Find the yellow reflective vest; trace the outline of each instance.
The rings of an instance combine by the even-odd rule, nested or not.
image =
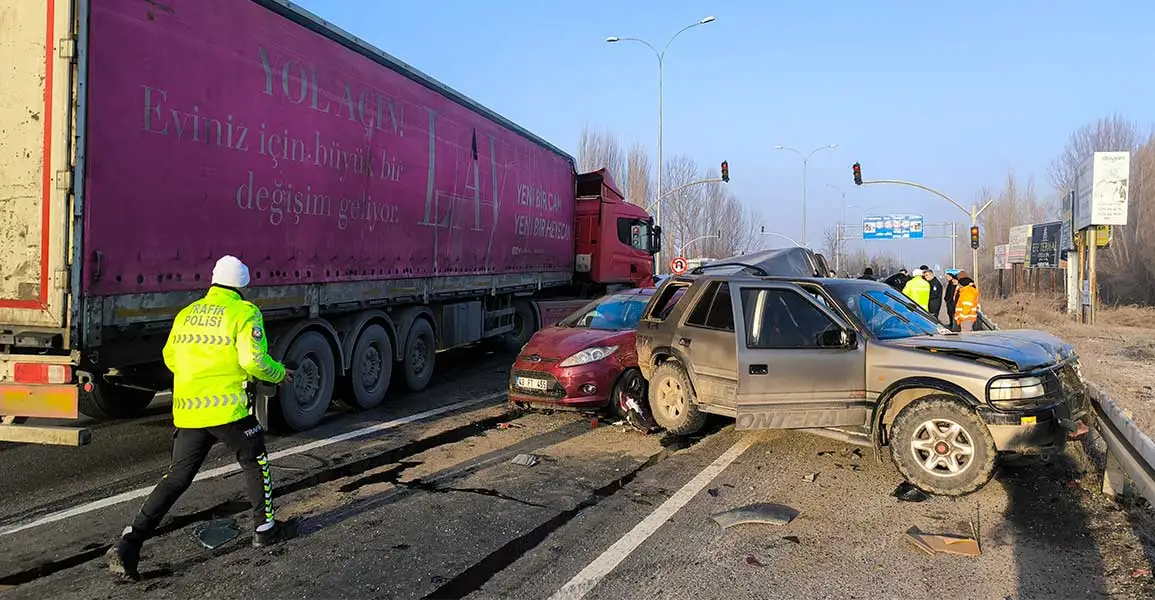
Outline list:
[[[904,287],[903,294],[915,302],[925,310],[929,310],[929,301],[931,289],[930,283],[926,279],[921,276],[917,276],[910,279]]]
[[[177,314],[163,351],[164,363],[174,373],[173,396],[174,425],[179,428],[205,428],[231,423],[247,417],[249,412],[245,383],[252,377],[274,384],[280,383],[285,377],[285,367],[268,354],[262,315],[258,307],[242,298],[239,292],[215,286],[210,288],[205,297],[187,306]]]

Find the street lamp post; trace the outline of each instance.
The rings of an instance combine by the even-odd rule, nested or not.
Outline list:
[[[807,188],[807,169],[809,159],[818,151],[837,148],[839,144],[830,144],[815,148],[808,153],[804,154],[795,148],[781,145],[775,146],[776,150],[790,151],[796,154],[801,158],[803,163],[802,178],[802,238],[803,246],[807,246],[807,231],[806,210]]]
[[[721,239],[720,232],[718,234],[712,235],[706,235],[697,237],[690,240],[680,246],[677,250],[679,256],[685,256],[684,253],[685,248],[698,241],[708,239]]]
[[[663,190],[662,182],[663,178],[663,96],[664,60],[665,54],[670,45],[679,35],[692,28],[710,23],[717,19],[713,16],[708,16],[695,23],[685,26],[668,39],[660,50],[649,42],[643,39],[631,37],[619,37],[615,36],[606,38],[606,43],[614,43],[628,41],[640,43],[647,47],[654,52],[658,62],[658,127],[657,176],[657,194],[658,198],[655,216],[655,225],[660,226]],[[661,252],[654,254],[658,272],[662,270]]]
[[[835,271],[841,270],[841,259],[844,252],[844,234],[846,208],[847,208],[845,191],[840,187],[836,185],[827,183],[826,186],[839,192],[841,196],[841,213],[839,225],[837,229],[836,242],[836,257],[835,255],[836,264]]]

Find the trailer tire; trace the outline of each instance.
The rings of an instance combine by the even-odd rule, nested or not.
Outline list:
[[[294,369],[293,382],[280,386],[279,399],[281,418],[286,426],[293,431],[305,431],[317,425],[324,417],[331,403],[337,375],[337,367],[333,350],[325,336],[315,331],[305,331],[291,342],[285,354],[285,363]]]
[[[423,391],[428,385],[434,372],[436,357],[436,340],[433,329],[428,320],[421,318],[414,320],[409,330],[404,347],[405,351],[401,359],[406,387],[411,391]]]
[[[511,352],[519,352],[538,329],[538,324],[535,312],[529,302],[518,300],[513,303],[513,330],[504,334],[500,338],[500,345],[502,349]]]
[[[339,398],[341,403],[356,410],[367,410],[377,407],[385,400],[393,370],[393,348],[388,334],[382,326],[375,324],[370,324],[362,330],[353,349],[350,368],[347,375],[342,382],[343,393]]]
[[[106,381],[93,380],[91,391],[85,391],[82,387],[78,395],[79,412],[89,417],[97,419],[126,419],[142,416],[155,397],[155,392],[151,391],[117,385]]]

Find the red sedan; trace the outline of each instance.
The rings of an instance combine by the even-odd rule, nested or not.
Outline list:
[[[522,349],[511,370],[509,389],[509,401],[518,407],[592,411],[608,408],[620,417],[625,415],[625,394],[644,399],[644,380],[638,370],[635,344],[636,328],[646,305],[654,292],[654,288],[637,288],[607,295],[591,303],[567,317],[554,326],[538,331]]]

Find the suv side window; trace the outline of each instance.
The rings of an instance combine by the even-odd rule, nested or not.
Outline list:
[[[686,325],[724,331],[734,331],[734,324],[730,288],[729,284],[724,282],[712,282],[703,294],[686,321]]]
[[[663,321],[671,312],[685,294],[690,284],[671,283],[663,290],[654,304],[653,308],[648,316],[649,320]]]
[[[746,330],[746,347],[752,349],[782,349],[821,348],[820,339],[823,332],[836,325],[829,317],[796,292],[790,290],[743,288],[741,292],[742,305]]]

